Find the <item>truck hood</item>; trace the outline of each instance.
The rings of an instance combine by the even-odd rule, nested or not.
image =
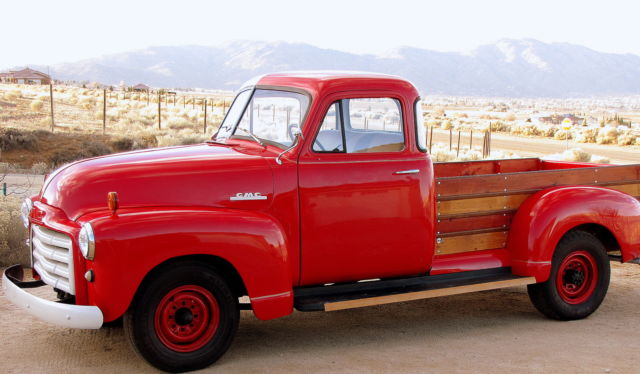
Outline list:
[[[266,209],[273,198],[273,176],[267,161],[259,155],[244,152],[240,149],[210,144],[197,145],[148,150],[111,155],[77,162],[59,169],[46,180],[41,196],[41,201],[64,211],[69,219],[74,220],[91,211],[107,209],[107,193],[117,191],[120,209],[155,206],[180,207],[230,207],[244,209]],[[258,193],[262,196],[260,200],[237,198],[238,194],[242,197],[249,197]]]

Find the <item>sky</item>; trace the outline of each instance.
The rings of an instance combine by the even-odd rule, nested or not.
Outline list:
[[[416,1],[396,0],[392,1],[326,0],[321,1],[287,0],[256,1],[250,0],[202,1],[185,0],[125,1],[118,0],[100,1],[31,0],[27,2],[5,1],[2,5],[0,69],[29,65],[49,65],[153,46],[180,45],[218,45],[235,40],[250,40],[300,42],[326,48],[358,53],[382,54],[396,47],[408,46],[441,51],[467,52],[480,45],[493,43],[504,38],[516,39],[531,38],[546,42],[561,42],[583,45],[602,52],[640,54],[640,25],[637,20],[640,9],[640,3],[631,0],[583,1],[565,0],[504,1],[500,0],[464,1],[460,0]]]

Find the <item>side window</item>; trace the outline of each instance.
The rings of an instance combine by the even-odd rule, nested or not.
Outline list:
[[[390,98],[359,98],[357,99],[344,99],[331,105],[326,114],[312,147],[314,152],[340,153],[364,153],[387,152],[398,152],[404,150],[404,136],[401,105],[398,100]]]
[[[359,98],[357,99],[345,99],[342,104],[344,119],[344,128],[346,143],[346,149],[348,153],[395,152],[404,150],[404,136],[401,105],[398,100],[390,98]]]
[[[340,111],[340,106],[339,102],[334,102],[329,108],[322,123],[319,131],[313,144],[313,151],[320,152],[341,153],[345,152],[343,142],[342,123]]]

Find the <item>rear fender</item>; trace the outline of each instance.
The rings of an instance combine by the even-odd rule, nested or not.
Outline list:
[[[90,221],[93,227],[96,243],[95,261],[87,261],[86,268],[94,270],[95,279],[88,287],[89,303],[98,306],[104,312],[105,322],[119,317],[127,310],[137,290],[149,272],[166,261],[184,256],[199,255],[211,255],[225,260],[237,270],[249,295],[254,313],[260,319],[272,319],[292,313],[293,307],[292,282],[285,237],[281,225],[272,217],[261,212],[224,209],[176,209],[158,208],[154,210],[120,212],[115,216],[97,218],[85,217],[81,221]]]
[[[549,277],[554,250],[562,237],[572,229],[585,224],[594,224],[602,226],[612,233],[620,247],[624,263],[640,256],[640,202],[627,194],[609,188],[585,186],[564,186],[543,190],[529,197],[520,207],[514,217],[508,239],[508,248],[512,258],[512,269],[514,274],[524,276],[535,276],[538,282],[545,282]]]

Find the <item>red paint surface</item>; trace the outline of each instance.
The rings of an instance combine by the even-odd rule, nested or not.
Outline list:
[[[582,223],[599,223],[614,232],[623,249],[624,261],[640,256],[640,203],[626,194],[601,188],[565,187],[543,191],[530,198],[516,214],[509,238],[509,253],[504,250],[434,257],[435,233],[434,169],[428,156],[418,151],[415,142],[413,104],[419,94],[408,81],[381,75],[274,74],[261,78],[257,85],[290,87],[304,90],[313,98],[303,128],[304,142],[282,158],[282,166],[274,162],[281,149],[270,145],[264,148],[250,140],[232,139],[225,145],[210,144],[131,152],[74,163],[48,178],[41,196],[36,198],[31,220],[73,237],[77,303],[99,306],[107,322],[124,314],[144,278],[158,265],[175,258],[192,255],[208,255],[224,259],[238,271],[246,287],[256,316],[264,320],[292,313],[294,286],[425,273],[444,273],[512,265],[518,275],[535,275],[540,282],[546,279],[552,250],[563,233]],[[400,101],[404,112],[405,147],[403,152],[352,154],[315,154],[310,145],[329,105],[335,100],[349,97],[392,97]],[[513,162],[461,165],[447,172],[477,172],[541,168],[539,160],[528,160],[525,166]],[[78,230],[83,222],[92,222],[97,243],[95,261],[85,261],[77,247]],[[248,201],[228,200],[238,193],[261,193],[268,200]],[[107,209],[107,192],[118,192],[119,208],[115,216]],[[87,269],[94,269],[95,281],[88,284],[82,276]],[[570,164],[542,162],[542,168],[565,168]],[[394,171],[419,169],[419,174],[393,175]]]
[[[640,202],[631,196],[615,190],[600,187],[582,186],[566,186],[546,189],[533,195],[520,206],[512,222],[508,240],[508,248],[512,256],[512,266],[514,274],[535,276],[538,282],[547,281],[550,272],[552,255],[560,239],[570,230],[585,224],[596,224],[605,228],[614,235],[621,249],[624,263],[640,256]]]

